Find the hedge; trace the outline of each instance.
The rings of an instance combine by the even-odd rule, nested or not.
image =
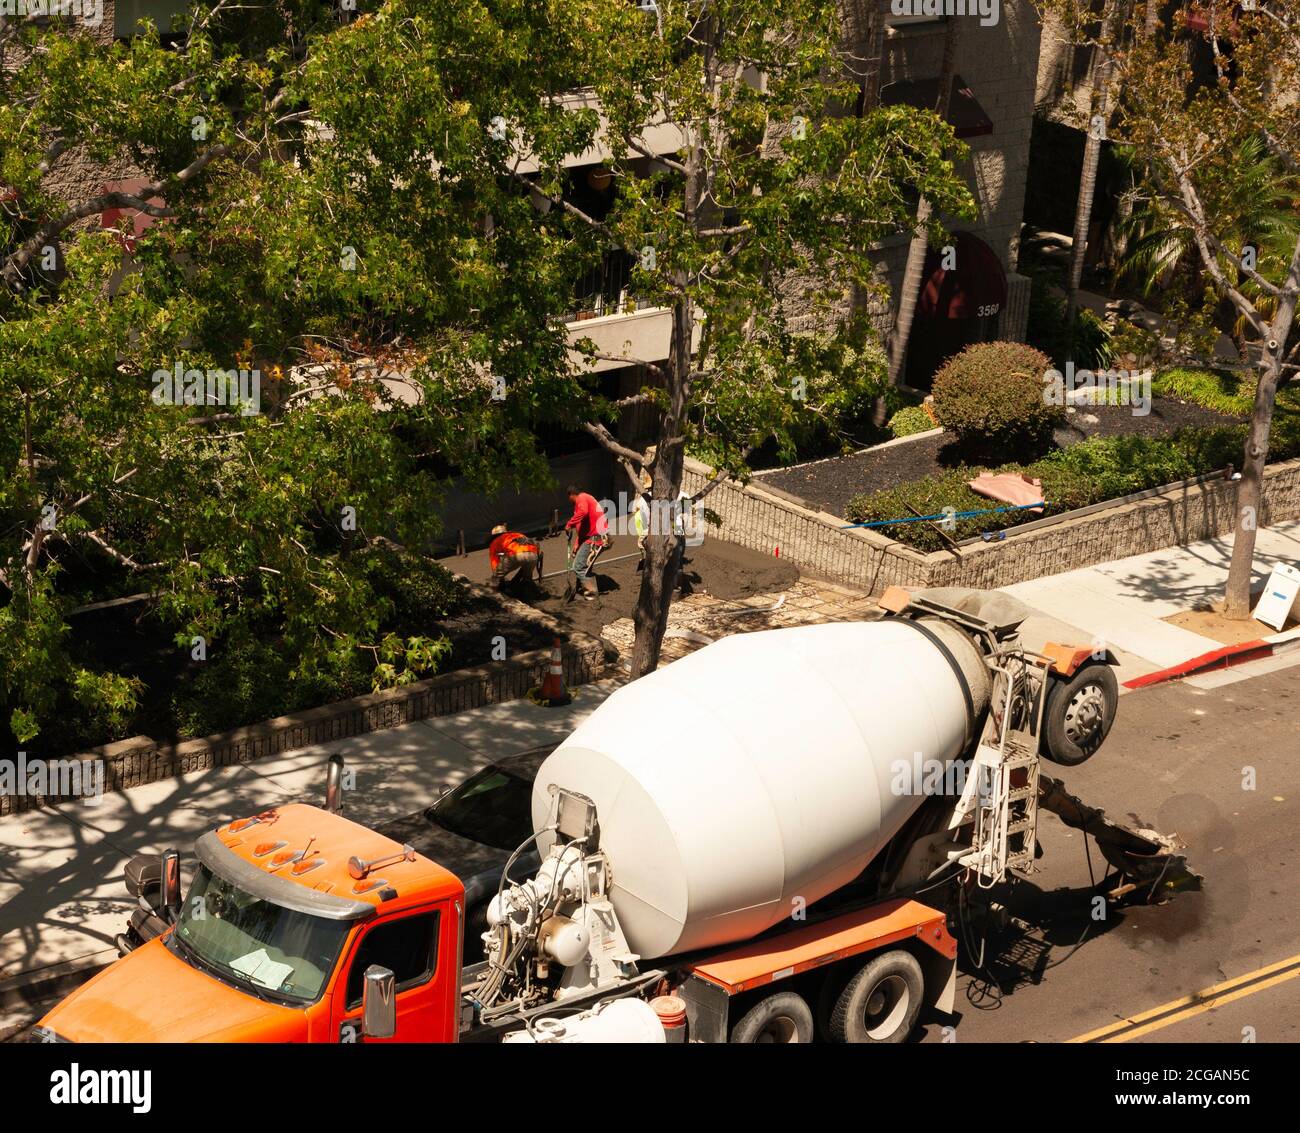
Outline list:
[[[985,471],[1020,473],[1041,480],[1047,506],[1042,513],[1019,510],[958,520],[949,538],[960,540],[1145,490],[1224,468],[1228,464],[1240,465],[1246,433],[1246,426],[1183,429],[1168,437],[1126,436],[1088,439],[1028,464],[1006,464],[992,468],[979,465],[965,465],[927,476],[915,482],[851,498],[845,513],[853,523],[910,517],[909,505],[923,515],[940,514],[950,505],[956,512],[996,508],[1004,505],[973,492],[966,483]],[[930,524],[913,522],[884,525],[874,530],[922,551],[940,550],[946,543]],[[1282,460],[1300,454],[1300,418],[1285,413],[1276,420],[1269,460]]]

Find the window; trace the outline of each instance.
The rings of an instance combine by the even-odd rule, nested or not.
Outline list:
[[[137,21],[146,18],[152,20],[164,42],[179,35],[172,30],[173,18],[186,15],[189,6],[186,0],[117,0],[114,11],[114,33],[116,38],[123,39],[131,38],[138,33]]]
[[[926,12],[922,0],[900,0],[891,5],[890,13],[886,18],[887,26],[891,28],[918,24],[939,23],[950,17],[943,13],[941,4],[936,6],[941,10]],[[928,5],[932,10],[936,5]],[[972,2],[971,9],[976,6]]]
[[[251,895],[200,865],[192,884],[174,934],[182,947],[204,964],[218,970],[225,979],[237,986],[263,988],[287,999],[305,1003],[316,1000],[335,964],[350,925],[290,910]]]
[[[433,973],[436,963],[439,914],[435,911],[406,917],[375,927],[364,936],[352,960],[347,982],[347,1010],[353,1009],[361,1005],[364,973],[371,965],[378,965],[394,972],[396,990],[400,992],[424,983]]]

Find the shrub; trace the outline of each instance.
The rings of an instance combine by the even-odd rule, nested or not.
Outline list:
[[[931,475],[917,481],[877,492],[860,495],[849,501],[846,511],[851,522],[870,522],[891,519],[906,519],[912,516],[909,506],[921,515],[938,515],[948,506],[959,512],[997,506],[994,502],[973,492],[966,484],[982,469],[963,466]],[[930,524],[917,521],[892,524],[873,529],[888,537],[925,551],[940,549],[947,544]],[[1002,515],[956,520],[956,530],[948,533],[951,539],[961,540],[992,528]]]
[[[1244,375],[1239,371],[1208,370],[1175,368],[1155,374],[1152,380],[1153,395],[1175,398],[1229,415],[1242,416],[1251,413],[1254,397],[1253,382],[1243,379]]]
[[[384,628],[406,633],[435,628],[439,620],[462,609],[466,603],[466,594],[451,572],[431,559],[381,544],[374,544],[357,554],[361,572],[379,597],[391,604],[391,616],[384,619]]]
[[[904,437],[928,431],[936,427],[934,422],[922,406],[918,405],[904,407],[894,414],[888,423],[890,430],[895,437]]]
[[[1066,303],[1064,298],[1051,293],[1043,280],[1035,278],[1031,291],[1025,341],[1047,355],[1055,366],[1063,369],[1071,353],[1077,368],[1098,369],[1109,367],[1115,354],[1111,331],[1105,322],[1090,309],[1082,308],[1076,314],[1073,351],[1066,325]]]
[[[1169,437],[1119,436],[1086,440],[1026,465],[1006,464],[993,471],[1020,473],[1041,481],[1047,506],[1042,515],[1056,514],[1221,469],[1229,463],[1239,466],[1246,434],[1245,426],[1184,429]],[[981,466],[963,466],[925,477],[919,481],[852,498],[845,513],[853,523],[910,517],[909,505],[922,515],[939,515],[949,505],[957,512],[1000,507],[998,502],[974,493],[966,483],[987,469]],[[1003,530],[1040,517],[1039,513],[1017,510],[957,520],[950,537],[959,541],[987,531]],[[946,546],[938,532],[926,522],[894,523],[874,530],[926,552]],[[1270,461],[1300,455],[1300,421],[1288,416],[1270,448]]]
[[[1049,359],[1038,350],[1020,343],[996,342],[971,345],[947,362],[935,376],[933,385],[934,411],[939,424],[953,431],[966,454],[982,458],[1030,457],[1050,445],[1053,431],[1067,420],[1064,407],[1050,404],[1045,396],[1044,376],[1051,367]]]
[[[282,623],[269,621],[266,625],[241,626],[213,649],[208,661],[171,696],[171,712],[179,735],[200,736],[363,694],[374,690],[378,659],[371,651],[286,640]],[[448,570],[427,558],[380,544],[364,549],[353,557],[358,576],[368,585],[376,617],[375,640],[394,634],[407,645],[418,635],[436,633],[441,620],[466,606],[466,593]],[[435,662],[449,651],[449,643],[434,642],[427,645]],[[395,658],[385,657],[391,667]]]
[[[1129,435],[1094,439],[1056,452],[1034,465],[1034,476],[1041,468],[1053,488],[1071,480],[1086,488],[1087,503],[1114,498],[1193,476],[1199,471],[1188,452],[1173,438],[1155,438]],[[1063,487],[1050,497],[1068,503]]]
[[[172,714],[178,734],[185,737],[201,736],[284,714],[314,705],[292,678],[293,663],[277,639],[239,631],[226,640],[217,643],[208,660],[193,679],[184,683],[172,696]],[[369,690],[368,685],[359,684],[355,689],[341,692],[335,687],[316,690],[322,697],[314,703],[324,703]]]

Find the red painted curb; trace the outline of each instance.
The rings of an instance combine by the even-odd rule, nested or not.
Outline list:
[[[1145,687],[1201,672],[1213,671],[1272,656],[1275,648],[1274,643],[1266,639],[1258,639],[1251,642],[1228,646],[1201,655],[1172,667],[1146,674],[1124,682],[1124,688],[1133,689]]]

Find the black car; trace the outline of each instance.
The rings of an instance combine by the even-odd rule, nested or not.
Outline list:
[[[533,834],[531,799],[533,783],[540,765],[553,749],[553,745],[505,757],[481,769],[423,811],[380,825],[379,832],[399,843],[411,845],[418,852],[455,873],[464,882],[466,909],[464,943],[466,964],[482,959],[481,935],[486,929],[486,906],[497,893],[503,870],[511,854]],[[517,881],[532,875],[541,863],[535,844],[527,845],[510,872]]]

